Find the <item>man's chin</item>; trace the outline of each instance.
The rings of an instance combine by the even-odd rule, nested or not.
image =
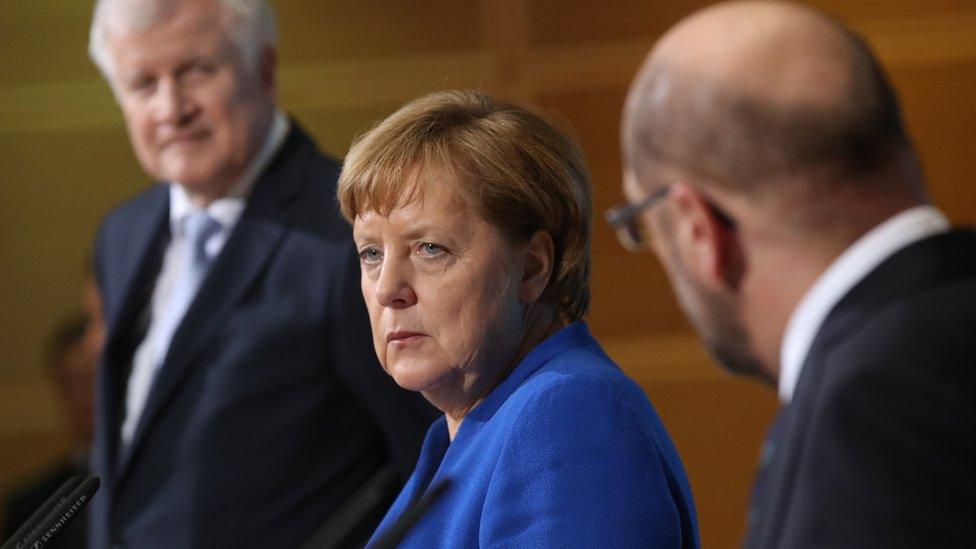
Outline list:
[[[713,359],[725,370],[734,375],[757,379],[769,385],[774,385],[775,381],[763,367],[761,361],[746,349],[741,348],[738,342],[723,342],[712,340],[704,341],[706,349]]]
[[[199,193],[204,194],[211,194],[215,191],[220,189],[224,186],[221,182],[223,178],[214,170],[210,169],[181,166],[179,169],[166,169],[162,170],[162,176],[160,179],[167,182],[179,183],[187,192],[195,194]]]

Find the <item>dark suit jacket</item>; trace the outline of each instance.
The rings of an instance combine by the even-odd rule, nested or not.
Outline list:
[[[976,232],[956,231],[920,241],[896,253],[867,276],[832,311],[816,337],[801,374],[792,403],[785,409],[784,428],[759,505],[759,519],[746,540],[749,548],[849,547],[853,548],[940,547],[976,547]]]
[[[36,477],[23,484],[16,487],[7,495],[4,507],[4,518],[2,522],[2,533],[0,539],[5,541],[33,515],[46,501],[54,493],[67,481],[75,476],[88,476],[88,468],[85,464],[66,458],[42,472]],[[74,518],[72,522],[49,543],[45,547],[49,549],[82,549],[86,547],[86,521],[87,507]]]
[[[349,227],[338,215],[334,189],[339,167],[321,154],[295,123],[284,144],[255,184],[246,207],[174,335],[166,358],[157,375],[128,450],[119,452],[119,427],[124,414],[124,393],[134,350],[145,333],[148,302],[169,234],[167,185],[156,185],[106,216],[96,241],[96,273],[103,296],[109,335],[99,378],[93,468],[104,484],[92,503],[91,541],[94,547],[293,547],[300,544],[389,462],[394,464],[403,480],[411,473],[426,428],[436,415],[418,395],[400,390],[377,364],[359,284],[358,263]],[[379,521],[381,508],[367,521]]]

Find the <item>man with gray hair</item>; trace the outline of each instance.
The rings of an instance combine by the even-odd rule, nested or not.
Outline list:
[[[868,46],[848,28],[811,8],[782,2],[748,1],[715,4],[690,16],[668,31],[651,51],[629,92],[623,120],[624,191],[629,203],[606,214],[626,247],[653,250],[664,266],[681,305],[713,356],[731,371],[756,377],[777,388],[783,408],[770,431],[753,492],[747,548],[837,547],[971,547],[976,545],[976,368],[976,232],[952,229],[944,215],[929,203],[919,162],[902,123],[896,96]]]
[[[358,281],[358,260],[347,225],[338,216],[334,198],[338,164],[322,155],[310,138],[275,107],[275,22],[265,0],[100,0],[95,7],[89,52],[110,85],[123,114],[134,151],[144,170],[159,182],[107,215],[99,231],[95,249],[96,274],[103,297],[108,336],[99,376],[93,467],[104,485],[92,504],[91,547],[296,547],[326,524],[326,538],[352,544],[365,540],[413,466],[433,410],[420,398],[397,388],[377,365]]]

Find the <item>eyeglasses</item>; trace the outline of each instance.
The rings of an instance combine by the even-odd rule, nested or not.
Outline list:
[[[641,201],[633,204],[627,203],[620,204],[606,211],[604,215],[605,219],[614,230],[621,245],[629,251],[634,252],[646,251],[650,242],[643,225],[637,218],[637,214],[661,200],[669,193],[669,186],[664,186],[651,194]]]

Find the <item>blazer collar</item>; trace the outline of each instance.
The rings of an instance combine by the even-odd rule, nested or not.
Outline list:
[[[534,348],[523,358],[506,379],[501,382],[485,399],[469,412],[462,422],[454,442],[470,436],[486,423],[513,393],[534,373],[556,356],[570,349],[593,345],[597,345],[584,321],[578,321],[567,326],[543,341]]]
[[[570,324],[546,339],[530,351],[519,363],[507,378],[500,383],[491,393],[466,416],[462,422],[454,441],[450,440],[445,417],[441,416],[428,429],[417,465],[397,502],[412,502],[423,494],[437,475],[440,466],[447,452],[462,445],[463,441],[478,432],[482,426],[492,418],[495,413],[514,392],[533,374],[557,355],[567,350],[597,344],[589,332],[585,322],[581,321]]]

